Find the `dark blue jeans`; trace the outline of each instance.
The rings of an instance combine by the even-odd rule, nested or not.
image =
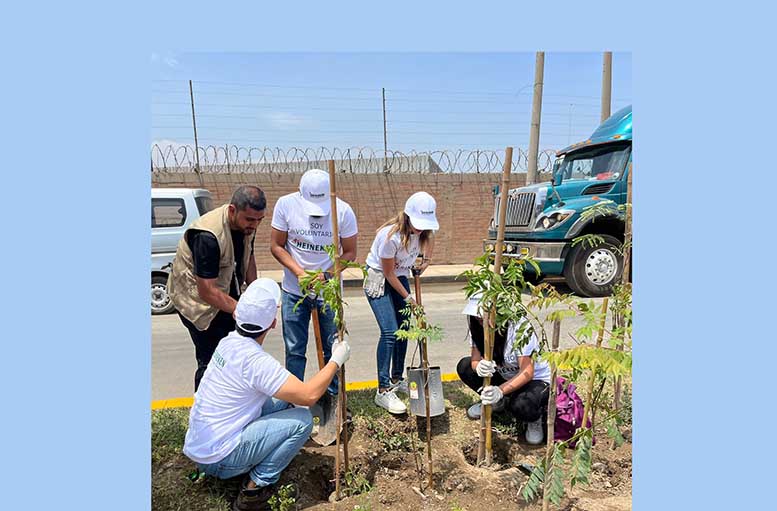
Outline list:
[[[407,306],[401,295],[386,281],[383,296],[376,298],[367,297],[380,329],[380,336],[377,349],[377,367],[379,388],[388,388],[391,384],[391,379],[400,380],[403,374],[407,349],[407,341],[397,341],[395,333],[407,318],[399,312]],[[399,279],[405,290],[409,291],[408,278],[400,275]]]
[[[306,366],[306,355],[311,312],[314,305],[318,308],[324,357],[325,362],[329,362],[332,347],[337,330],[334,321],[334,312],[329,308],[323,309],[323,304],[307,297],[294,312],[295,305],[301,297],[284,291],[282,293],[282,328],[285,346],[285,368],[303,382]],[[332,394],[338,394],[338,379],[336,375],[328,388],[328,392]]]

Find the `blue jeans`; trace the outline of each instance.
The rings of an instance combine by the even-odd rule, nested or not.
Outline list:
[[[279,478],[281,473],[298,453],[309,437],[313,426],[312,416],[307,408],[289,408],[285,401],[269,398],[263,407],[261,416],[246,426],[241,433],[240,443],[230,454],[221,461],[211,464],[198,464],[199,469],[207,474],[220,479],[227,479],[247,473],[256,484],[261,487],[275,483]]]
[[[285,346],[285,363],[286,369],[300,380],[304,381],[306,365],[306,355],[311,312],[314,305],[318,308],[325,364],[330,360],[332,347],[337,331],[334,321],[334,312],[329,308],[323,309],[323,303],[317,303],[315,299],[307,298],[300,304],[295,313],[294,308],[297,302],[301,297],[282,290],[282,328]],[[338,394],[338,380],[336,375],[328,387],[329,394]]]
[[[383,389],[391,386],[391,379],[397,380],[401,379],[403,374],[407,349],[407,341],[398,341],[395,334],[407,317],[402,315],[400,311],[405,308],[407,304],[399,293],[386,280],[383,295],[377,298],[366,296],[380,328],[380,336],[377,349],[377,367],[379,388]],[[400,276],[398,278],[406,291],[410,291],[407,277]]]

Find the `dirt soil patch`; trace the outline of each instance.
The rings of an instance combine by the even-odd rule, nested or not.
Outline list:
[[[479,422],[467,419],[466,408],[476,400],[476,395],[459,382],[445,383],[446,414],[432,419],[432,431],[434,488],[426,488],[425,418],[390,417],[372,403],[373,391],[348,392],[349,405],[354,417],[349,445],[350,472],[343,486],[348,496],[337,502],[332,502],[335,447],[321,447],[309,442],[283,473],[279,484],[295,482],[300,491],[296,509],[327,510],[470,510],[514,508],[541,509],[540,502],[526,503],[520,495],[520,489],[528,478],[516,466],[521,463],[536,464],[544,454],[544,446],[532,446],[525,443],[521,426],[496,414],[494,420],[494,444],[495,465],[486,469],[473,466],[477,450]],[[240,479],[221,481],[206,477],[194,483],[185,478],[195,467],[181,452],[189,409],[155,411],[152,417],[152,508],[160,510],[186,509],[191,510],[228,509],[238,490]],[[604,432],[597,432],[599,440],[594,447],[590,485],[570,489],[560,508],[567,511],[602,511],[631,509],[631,444],[629,440],[614,451],[610,449]]]

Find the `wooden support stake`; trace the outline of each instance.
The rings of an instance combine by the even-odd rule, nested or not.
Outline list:
[[[598,372],[595,369],[591,371],[587,392],[587,401],[584,405],[584,409],[581,427],[585,428],[586,426],[589,415],[593,415],[592,410],[593,390],[594,392],[595,380]],[[603,339],[608,306],[609,297],[605,297],[602,303],[603,315],[601,321],[596,344],[597,348],[601,347]]]
[[[512,164],[513,147],[507,147],[505,151],[505,160],[503,169],[498,216],[497,233],[497,238],[495,250],[494,269],[494,274],[500,274],[502,270],[502,258],[510,175]],[[478,464],[483,463],[490,465],[493,459],[491,421],[492,409],[490,405],[482,406],[480,438],[478,453]],[[484,359],[490,361],[493,357],[493,346],[496,312],[494,307],[492,307],[484,324]],[[484,387],[491,385],[491,378],[487,376],[484,380]]]
[[[624,243],[624,265],[622,279],[622,284],[625,285],[629,282],[629,277],[631,272],[632,232],[632,186],[633,166],[630,162],[629,167],[629,174],[627,180],[627,202]],[[622,388],[622,379],[619,375],[615,380],[614,387],[614,408],[616,412],[620,412]],[[622,316],[617,318],[619,328],[624,328],[625,326]],[[625,332],[623,342],[616,348],[621,351],[624,349],[625,337]],[[613,440],[610,446],[614,450],[616,445]]]
[[[427,341],[424,337],[421,341],[421,351],[423,372],[425,381],[424,385],[426,424],[427,457],[428,461],[428,488],[433,489],[433,470],[432,459],[431,436],[430,392],[429,379],[430,381],[427,345]],[[414,281],[416,302],[420,308],[422,305],[420,275],[414,273]],[[422,320],[420,327],[425,328],[425,322]]]
[[[557,369],[554,363],[551,367],[551,383],[549,395],[547,418],[546,457],[545,459],[546,473],[552,462],[552,454],[554,447],[554,427],[556,412]],[[551,345],[551,351],[555,352],[558,351],[559,344],[561,320],[556,318],[553,323],[553,327]],[[548,482],[546,478],[543,484],[543,496],[542,511],[548,511],[549,505],[549,499]]]
[[[347,425],[344,425],[347,415],[345,364],[339,368],[338,385],[338,391],[339,405],[337,411],[337,422],[338,434],[336,438],[335,482],[336,486],[336,496],[339,501],[341,497],[340,482],[340,431],[343,437],[342,444],[343,466],[344,474],[349,471],[348,439]],[[335,165],[333,160],[328,160],[328,167],[330,182],[330,190],[331,206],[330,217],[332,221],[334,250],[335,254],[334,261],[334,278],[339,284],[341,280],[340,255],[340,246],[337,211]],[[336,305],[340,321],[338,328],[338,336],[339,342],[344,341],[344,314],[341,297],[338,292],[338,301]]]

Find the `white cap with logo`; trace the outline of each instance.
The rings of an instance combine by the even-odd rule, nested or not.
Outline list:
[[[248,286],[246,290],[239,298],[235,312],[236,324],[249,334],[258,334],[268,329],[276,317],[277,311],[281,298],[281,290],[276,282],[268,278],[258,278]]]
[[[439,230],[439,225],[436,216],[436,201],[431,195],[425,192],[415,192],[406,202],[404,211],[408,216],[413,227],[420,230]]]
[[[329,198],[330,187],[329,176],[327,172],[319,169],[312,169],[305,172],[300,181],[300,192],[303,199],[303,209],[306,214],[312,216],[324,216],[328,215],[331,209],[330,196]]]
[[[482,297],[482,293],[476,293],[469,298],[466,305],[462,311],[462,314],[477,317],[481,317],[480,308],[479,303]]]

